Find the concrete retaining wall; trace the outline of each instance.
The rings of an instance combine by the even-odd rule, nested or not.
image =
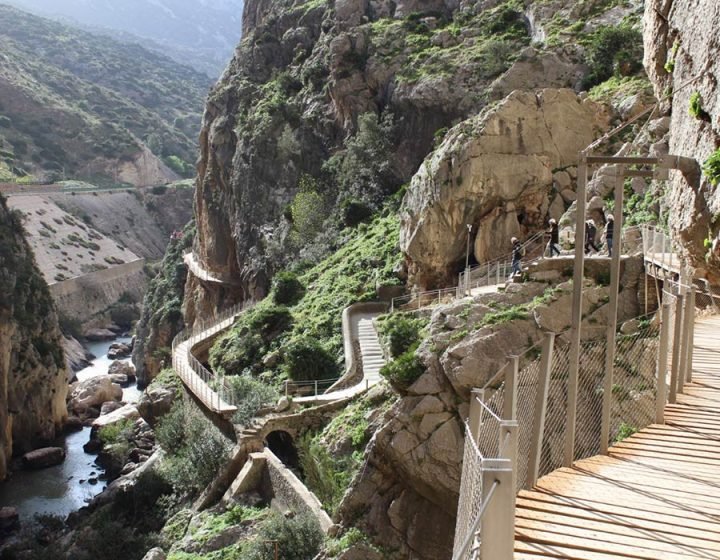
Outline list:
[[[109,306],[116,302],[125,291],[131,294],[137,301],[141,301],[147,281],[143,268],[145,259],[138,260],[91,273],[61,282],[54,283],[49,285],[51,295],[59,311],[84,323],[100,313],[106,311]]]

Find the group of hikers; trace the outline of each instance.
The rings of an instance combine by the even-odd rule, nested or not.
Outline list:
[[[545,251],[550,257],[559,256],[561,252],[559,241],[559,228],[555,219],[549,219],[549,229],[545,232],[549,239]],[[587,256],[594,250],[598,254],[601,249],[596,245],[597,229],[594,220],[590,219],[585,222],[585,234],[584,251]],[[511,277],[521,273],[521,261],[524,254],[524,248],[517,237],[512,237],[511,241],[512,245],[512,254]],[[605,218],[604,237],[608,252],[608,256],[612,256],[614,233],[614,215],[608,214]]]

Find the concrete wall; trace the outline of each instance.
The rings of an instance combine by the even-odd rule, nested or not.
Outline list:
[[[50,291],[59,312],[85,323],[98,314],[104,312],[111,305],[116,302],[125,291],[132,294],[136,301],[141,301],[147,282],[143,269],[145,259],[138,260],[49,285]]]

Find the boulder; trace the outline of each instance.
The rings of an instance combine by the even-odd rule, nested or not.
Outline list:
[[[100,411],[100,416],[107,415],[117,410],[123,406],[120,402],[114,401],[109,401],[102,404]]]
[[[121,387],[125,387],[129,386],[130,382],[127,375],[123,374],[111,374],[110,376],[113,382],[121,386]]]
[[[99,407],[105,402],[114,400],[119,401],[122,397],[122,389],[119,384],[114,383],[109,375],[100,375],[78,383],[73,388],[69,401],[69,409],[78,412],[85,412],[92,407]]]
[[[0,534],[6,534],[18,528],[19,528],[19,515],[16,509],[12,507],[2,507],[0,510]]]
[[[76,416],[70,416],[67,420],[64,425],[64,430],[67,432],[72,432],[79,431],[83,429],[83,420]]]
[[[132,350],[130,346],[126,344],[122,343],[113,343],[109,348],[107,355],[108,358],[115,360],[128,357],[131,355]]]
[[[114,360],[109,367],[108,372],[109,375],[124,375],[131,381],[135,379],[136,375],[136,371],[134,366],[131,362],[127,361],[119,360]]]
[[[163,415],[169,412],[176,397],[176,392],[174,388],[162,386],[151,386],[144,391],[138,403],[138,409],[141,416],[150,426],[154,427]]]
[[[127,404],[117,409],[106,415],[102,415],[95,420],[92,425],[93,433],[104,427],[111,425],[118,422],[130,420],[134,421],[140,418],[140,415],[135,405],[131,404]]]
[[[87,330],[84,335],[88,341],[102,341],[111,340],[117,337],[115,333],[108,329],[101,329],[97,328]]]
[[[48,447],[35,450],[25,454],[22,458],[22,464],[25,469],[41,469],[61,464],[65,458],[65,449],[58,447]]]
[[[406,257],[411,281],[422,287],[448,286],[456,280],[455,273],[464,263],[468,238],[467,224],[473,226],[470,233],[475,259],[481,262],[509,253],[511,236],[523,238],[545,227],[550,207],[549,196],[553,188],[553,169],[568,168],[576,163],[578,146],[587,146],[608,124],[608,117],[604,108],[589,100],[582,100],[571,90],[544,89],[538,92],[515,91],[499,104],[460,124],[449,131],[440,147],[427,157],[412,180],[401,209],[400,246]],[[563,201],[559,199],[552,211],[556,213]],[[569,172],[559,180],[567,184]]]

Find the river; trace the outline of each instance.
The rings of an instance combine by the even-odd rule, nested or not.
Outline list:
[[[60,465],[36,471],[16,471],[7,482],[0,483],[0,506],[13,506],[18,512],[22,520],[27,520],[35,514],[47,513],[64,517],[83,506],[93,497],[102,491],[106,485],[104,481],[97,479],[103,472],[95,463],[95,456],[84,453],[83,445],[89,441],[90,428],[86,427],[79,431],[60,438],[54,445],[66,447],[66,460]],[[121,337],[114,340],[88,344],[87,348],[97,357],[90,365],[76,374],[80,381],[99,375],[106,374],[112,361],[106,357],[110,344],[117,342],[130,343],[130,338]],[[134,384],[123,391],[123,401],[128,402],[137,402],[141,393]],[[95,484],[88,483],[89,479],[98,480]]]

